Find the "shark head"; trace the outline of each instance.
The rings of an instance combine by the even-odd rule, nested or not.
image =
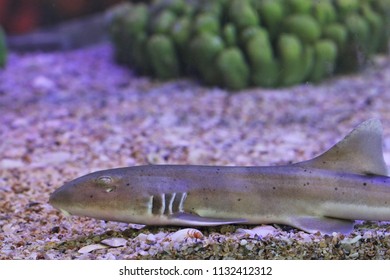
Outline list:
[[[108,170],[98,171],[78,178],[66,183],[52,193],[49,199],[49,203],[65,214],[81,216],[86,216],[98,219],[109,220],[113,220],[112,217],[116,217],[117,221],[127,222],[130,217],[132,221],[136,221],[138,216],[144,216],[147,208],[149,198],[140,196],[137,191],[132,192],[133,184],[127,180],[121,168]]]

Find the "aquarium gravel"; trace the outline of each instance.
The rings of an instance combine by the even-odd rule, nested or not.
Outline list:
[[[130,70],[118,66],[113,62],[111,45],[104,44],[85,49],[68,52],[15,54],[10,52],[7,68],[0,72],[0,259],[390,259],[390,223],[357,221],[354,233],[347,236],[336,233],[330,235],[310,234],[282,225],[225,226],[193,229],[182,227],[145,227],[79,217],[67,218],[47,203],[50,193],[67,181],[84,174],[101,169],[146,164],[268,165],[277,165],[309,159],[330,147],[360,122],[373,117],[382,119],[385,135],[384,148],[386,161],[390,163],[390,58],[378,58],[364,71],[355,75],[338,77],[317,85],[308,84],[276,90],[256,88],[234,93],[216,88],[206,88],[191,80],[180,80],[164,83],[137,76]]]

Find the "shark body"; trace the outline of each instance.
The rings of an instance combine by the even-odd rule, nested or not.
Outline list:
[[[107,220],[152,225],[215,226],[225,224],[253,224],[276,223],[289,225],[308,232],[330,233],[335,232],[350,233],[353,229],[355,220],[390,220],[390,181],[382,151],[382,128],[379,120],[373,119],[362,123],[343,139],[322,155],[310,160],[289,165],[257,167],[178,165],[151,165],[112,169],[91,173],[69,182],[55,191],[50,198],[50,202],[54,207],[71,214]]]

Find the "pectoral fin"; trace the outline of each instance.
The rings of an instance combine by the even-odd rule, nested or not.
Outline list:
[[[176,213],[170,216],[170,219],[174,220],[179,224],[183,225],[200,226],[215,226],[229,224],[238,224],[247,222],[247,220],[243,219],[225,219],[217,218],[203,217],[193,214],[181,212],[182,213]]]
[[[290,225],[303,230],[310,233],[314,233],[318,231],[324,234],[331,234],[334,232],[339,232],[344,234],[348,234],[353,231],[354,227],[354,221],[348,220],[339,219],[324,217],[319,217],[303,216],[301,217],[295,217],[290,219]]]

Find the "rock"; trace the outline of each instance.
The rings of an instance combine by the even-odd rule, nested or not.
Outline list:
[[[49,152],[45,154],[43,154],[36,158],[34,158],[32,166],[37,167],[45,167],[53,164],[53,165],[62,163],[67,161],[71,159],[71,154],[67,152],[63,152],[59,151],[60,152]]]
[[[55,82],[47,77],[43,76],[38,76],[32,81],[32,85],[35,89],[42,90],[50,90],[54,88],[55,86]]]

